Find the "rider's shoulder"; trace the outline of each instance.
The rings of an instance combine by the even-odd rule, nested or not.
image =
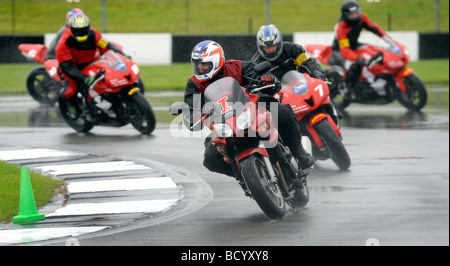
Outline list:
[[[361,22],[366,22],[364,21],[370,20],[368,16],[364,13],[362,11],[361,16]]]
[[[337,24],[337,28],[340,29],[347,29],[353,27],[344,20],[340,20]]]
[[[289,57],[294,57],[298,56],[298,55],[306,52],[306,51],[303,46],[297,43],[289,42],[283,42],[283,55],[285,55]]]
[[[283,49],[284,51],[299,50],[303,49],[303,46],[297,43],[291,42],[283,42]]]

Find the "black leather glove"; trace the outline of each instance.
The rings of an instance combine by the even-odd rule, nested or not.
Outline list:
[[[274,76],[268,75],[264,75],[263,77],[262,75],[258,83],[261,86],[266,86],[271,85],[276,83],[276,77]]]
[[[265,75],[260,77],[258,84],[261,87],[265,86],[274,85],[273,87],[270,87],[262,90],[262,92],[269,94],[274,94],[278,93],[281,89],[281,85],[277,78],[275,76],[271,75]]]
[[[370,59],[369,60],[367,65],[370,66],[374,64],[383,64],[383,54],[384,53],[380,52],[376,54]]]
[[[357,57],[356,62],[358,64],[362,66],[364,66],[368,65],[368,60],[364,59],[361,57]]]
[[[364,59],[360,57],[357,58],[356,63],[362,66],[368,66],[372,65],[376,63],[383,64],[383,54],[380,52],[376,54],[371,58],[369,59]]]
[[[313,73],[313,77],[319,79],[323,80],[324,81],[328,80],[327,79],[326,75],[324,74],[320,71],[316,71]]]
[[[79,90],[81,94],[85,97],[88,95],[89,87],[94,83],[95,79],[94,77],[90,76],[86,76],[84,80],[83,81],[79,86]]]

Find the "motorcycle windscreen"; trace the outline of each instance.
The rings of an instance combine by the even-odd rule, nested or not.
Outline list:
[[[304,75],[304,74],[298,72],[298,71],[293,70],[288,72],[282,77],[281,84],[282,88],[286,90],[290,91],[298,95],[305,95],[308,91],[309,87],[306,79]]]
[[[127,67],[125,63],[115,52],[111,51],[108,51],[102,55],[100,60],[96,63],[99,63],[107,66],[113,68],[118,71],[125,72],[127,69]]]
[[[204,93],[205,107],[206,110],[214,109],[214,113],[213,116],[225,116],[225,120],[226,119],[234,114],[233,113],[238,114],[242,110],[244,105],[250,101],[250,99],[244,92],[242,88],[238,82],[234,79],[230,77],[225,77],[214,82],[207,87]],[[232,110],[236,110],[234,113]]]

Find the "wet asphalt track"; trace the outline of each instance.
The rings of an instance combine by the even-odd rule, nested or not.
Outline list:
[[[213,246],[348,245],[362,246],[374,242],[381,245],[449,245],[449,110],[426,109],[420,114],[407,113],[402,107],[395,105],[372,107],[356,105],[349,107],[342,122],[344,142],[352,160],[352,165],[348,171],[340,172],[331,161],[318,161],[312,174],[308,177],[311,199],[305,208],[278,221],[271,221],[263,214],[254,201],[246,197],[238,184],[233,178],[208,172],[202,165],[203,137],[173,138],[168,124],[159,124],[152,136],[142,136],[131,127],[117,128],[95,127],[90,134],[78,134],[63,125],[52,109],[40,107],[35,103],[27,101],[18,106],[10,102],[0,104],[0,111],[11,110],[28,115],[28,127],[0,127],[0,148],[15,146],[47,148],[99,154],[150,164],[160,163],[163,171],[181,174],[173,179],[183,187],[183,198],[176,206],[165,212],[105,230],[76,237],[80,245],[100,245]],[[67,238],[29,243],[40,245],[65,245]]]

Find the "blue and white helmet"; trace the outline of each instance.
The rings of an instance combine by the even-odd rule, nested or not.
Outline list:
[[[283,44],[282,36],[280,31],[272,24],[269,25],[261,26],[256,36],[257,47],[260,54],[263,58],[267,60],[272,62],[279,58],[282,52]],[[263,47],[271,47],[273,46],[277,46],[275,52],[267,53]]]

